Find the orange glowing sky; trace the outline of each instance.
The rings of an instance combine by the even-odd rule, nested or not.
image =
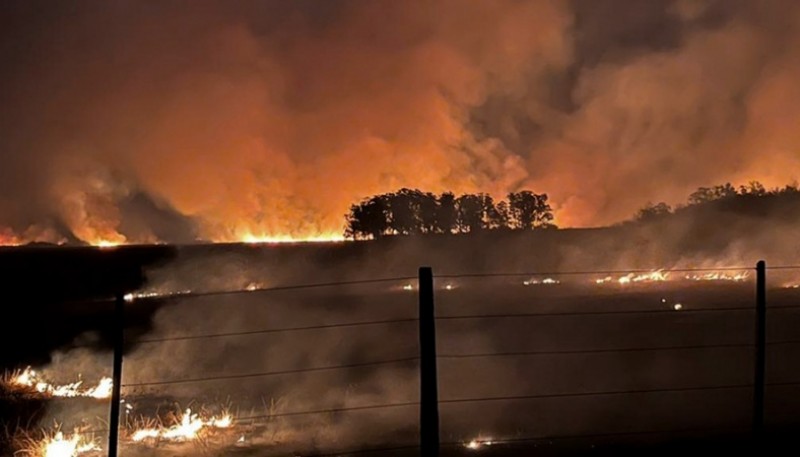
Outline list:
[[[524,188],[549,194],[560,226],[602,225],[623,220],[649,201],[678,202],[699,185],[756,180],[780,186],[798,178],[800,167],[800,4],[793,0],[750,2],[675,0],[647,2],[617,0],[373,1],[215,1],[143,3],[125,0],[117,2],[90,1],[67,5],[33,1],[11,1],[0,3],[0,102],[4,106],[0,126],[0,243],[82,240],[98,244],[137,242],[339,239],[348,205],[370,195],[410,187],[435,192],[487,192],[497,196]]]

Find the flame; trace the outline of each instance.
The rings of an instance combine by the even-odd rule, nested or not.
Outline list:
[[[670,273],[662,269],[643,274],[629,273],[620,277],[608,276],[594,280],[594,283],[599,285],[616,283],[622,285],[628,285],[634,283],[646,283],[671,281]],[[705,273],[686,274],[683,279],[691,281],[723,281],[740,282],[745,281],[750,277],[749,272],[746,271],[734,272],[710,271]]]
[[[103,377],[100,381],[97,386],[89,389],[85,392],[85,396],[86,396],[98,399],[103,399],[110,398],[112,393],[113,387],[113,380],[109,377]]]
[[[78,433],[73,434],[70,439],[64,438],[63,432],[57,432],[55,436],[48,439],[44,446],[43,457],[69,457],[78,456],[93,451],[101,450],[96,443],[87,440]]]
[[[701,274],[693,274],[684,276],[686,279],[696,281],[724,281],[741,282],[747,280],[749,277],[749,273],[745,271],[741,272],[712,272]]]
[[[464,447],[470,450],[479,450],[485,447],[493,445],[493,441],[490,439],[477,438],[465,443],[464,442]]]
[[[68,398],[85,397],[100,399],[105,399],[110,398],[113,385],[112,379],[108,377],[103,377],[96,386],[87,388],[83,387],[83,380],[79,380],[75,382],[61,385],[53,384],[46,380],[35,370],[30,367],[28,367],[20,372],[13,373],[9,379],[4,380],[4,383],[13,390],[27,390],[32,389],[39,394],[50,397],[64,397]]]
[[[102,249],[107,249],[114,248],[123,244],[124,244],[124,240],[122,241],[111,240],[103,239],[92,241],[88,244],[98,247]]]
[[[621,285],[625,285],[633,283],[648,282],[661,282],[668,281],[669,277],[669,272],[666,273],[662,270],[656,270],[651,272],[641,274],[629,273],[623,276],[616,278],[609,276],[593,280],[597,284],[617,283]]]
[[[44,438],[38,441],[30,440],[31,445],[28,449],[21,451],[25,455],[40,457],[76,457],[102,450],[96,441],[87,437],[76,431],[76,432],[70,435],[66,435],[61,431],[56,431],[53,435],[45,434]]]
[[[9,230],[5,229],[6,230],[0,230],[0,246],[18,246],[24,243],[19,237]]]
[[[265,285],[259,282],[250,282],[245,288],[245,290],[250,292],[257,291],[257,290],[265,288]]]
[[[539,279],[533,278],[523,281],[523,286],[536,285],[555,285],[560,284],[559,280],[552,278],[548,277],[543,279]]]
[[[341,234],[333,232],[305,236],[288,234],[278,235],[255,234],[248,232],[238,236],[218,238],[213,237],[208,239],[209,242],[226,242],[254,244],[308,243],[323,243],[344,242],[348,240]],[[34,242],[47,242],[57,244],[64,244],[67,240],[50,230],[44,231],[32,231],[21,235],[7,228],[0,228],[0,246],[14,247]],[[121,234],[115,233],[107,233],[99,237],[87,237],[82,240],[88,244],[103,249],[110,249],[132,243],[141,243],[156,244],[161,241],[157,239],[147,239],[131,240]]]
[[[217,417],[213,417],[206,419],[201,418],[198,413],[192,413],[191,409],[186,409],[177,422],[173,425],[169,427],[146,427],[135,430],[131,435],[131,440],[135,442],[142,442],[148,440],[163,439],[163,440],[183,442],[197,439],[201,431],[207,428],[218,429],[223,429],[230,428],[233,424],[233,419],[232,415],[225,413]]]
[[[303,237],[295,237],[291,235],[256,235],[251,233],[247,233],[238,238],[239,242],[251,244],[267,244],[290,243],[319,243],[340,242],[347,241],[342,234],[331,232],[313,236]]]

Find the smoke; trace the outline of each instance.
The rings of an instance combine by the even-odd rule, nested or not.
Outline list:
[[[306,290],[259,292],[200,297],[176,297],[160,306],[145,337],[129,334],[130,349],[125,357],[123,385],[231,375],[231,379],[124,387],[124,396],[133,414],[153,415],[170,409],[231,404],[238,417],[278,414],[237,428],[234,440],[243,433],[254,454],[269,455],[378,446],[395,446],[417,442],[418,411],[416,406],[284,417],[280,414],[412,402],[419,400],[418,367],[413,361],[368,367],[289,373],[293,370],[395,360],[418,355],[417,292],[402,289],[407,280]],[[613,398],[519,400],[514,402],[450,403],[446,400],[705,385],[748,383],[752,374],[751,347],[715,351],[546,355],[547,351],[574,351],[615,348],[748,342],[753,322],[748,314],[668,314],[576,317],[560,316],[524,319],[439,320],[437,326],[443,440],[465,442],[480,434],[493,439],[626,431],[739,425],[748,423],[751,405],[749,391]],[[611,285],[611,293],[593,285],[593,275],[563,277],[560,285],[523,287],[521,278],[447,280],[436,279],[437,316],[515,313],[557,313],[635,309],[662,310],[678,299],[688,308],[745,306],[752,301],[751,285],[729,290],[720,297],[713,287],[706,289],[652,285],[625,293]],[[311,283],[331,273],[277,260],[278,252],[272,256],[238,255],[206,256],[207,263],[187,258],[152,272],[150,288],[221,286],[215,282],[228,281],[230,289],[241,289],[245,282],[258,281],[265,286],[280,283],[280,270],[291,270]],[[110,372],[109,354],[80,349],[54,353],[51,364],[42,370],[49,378],[71,381],[81,372],[88,382]],[[46,419],[71,424],[106,417],[106,404],[55,402],[48,406]],[[395,319],[413,320],[394,324],[153,342],[142,340]],[[537,350],[540,355],[504,357],[449,358],[459,354],[508,354]],[[211,455],[229,455],[223,444],[212,442],[204,449]],[[134,300],[128,307],[128,316],[139,314],[147,304]],[[338,268],[356,276],[355,266],[340,258]],[[153,451],[145,447],[126,450],[133,455],[151,455]],[[281,375],[240,377],[263,372],[290,372]]]
[[[795,80],[800,72],[798,23],[800,8],[794,1],[601,1],[389,2],[193,2],[191,10],[178,2],[141,3],[124,1],[59,5],[15,1],[2,4],[0,155],[0,225],[23,240],[40,232],[97,243],[205,240],[222,241],[264,236],[310,237],[341,233],[343,215],[350,204],[366,196],[406,186],[435,191],[504,193],[526,187],[551,194],[560,225],[597,225],[620,220],[648,201],[678,201],[695,187],[718,181],[759,179],[771,186],[797,178]],[[137,197],[153,202],[160,211],[130,214],[126,203]],[[145,218],[132,229],[128,219]],[[171,220],[167,230],[158,217]]]

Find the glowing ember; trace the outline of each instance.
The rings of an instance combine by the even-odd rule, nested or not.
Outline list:
[[[60,385],[53,384],[45,379],[36,371],[29,367],[13,374],[7,379],[3,383],[12,390],[32,390],[39,394],[50,397],[65,397],[69,398],[80,397],[89,397],[99,399],[103,399],[110,398],[113,385],[112,379],[104,376],[96,386],[85,388],[82,379],[72,383]]]
[[[464,444],[464,447],[470,450],[479,450],[484,447],[491,446],[493,443],[493,441],[489,439],[474,439]]]
[[[182,442],[189,441],[197,439],[201,431],[205,429],[225,429],[233,426],[233,417],[229,414],[224,414],[218,417],[213,417],[206,419],[202,418],[196,413],[192,413],[191,409],[187,409],[182,415],[177,423],[169,427],[155,427],[141,428],[133,432],[131,436],[132,441],[137,442],[141,442],[150,439],[159,439]]]

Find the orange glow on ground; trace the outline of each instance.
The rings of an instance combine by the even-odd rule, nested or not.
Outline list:
[[[332,234],[326,234],[308,237],[300,237],[296,238],[290,235],[274,236],[261,236],[249,234],[243,236],[240,241],[244,243],[253,244],[267,244],[290,243],[319,243],[342,242],[346,240],[342,235],[330,233]]]

